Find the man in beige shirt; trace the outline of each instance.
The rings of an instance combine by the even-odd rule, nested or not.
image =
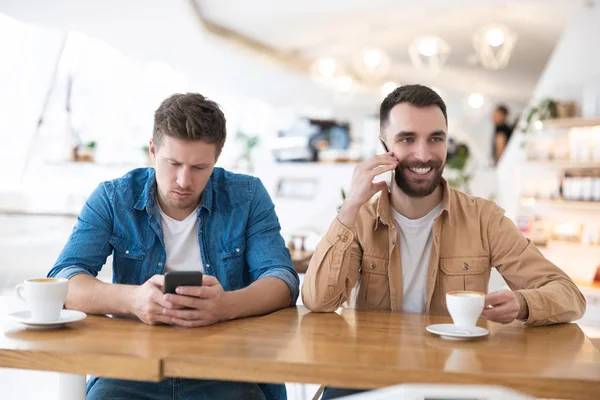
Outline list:
[[[334,311],[350,298],[350,292],[358,285],[356,307],[402,311],[404,294],[412,288],[402,284],[408,274],[416,286],[423,286],[422,305],[416,295],[411,310],[446,315],[445,292],[457,290],[487,291],[491,268],[495,266],[513,290],[486,294],[486,304],[494,307],[485,309],[482,317],[495,322],[509,323],[518,318],[530,325],[542,325],[571,321],[582,316],[586,301],[569,277],[544,257],[530,241],[525,238],[495,203],[466,195],[449,187],[442,177],[446,158],[447,117],[445,104],[438,94],[425,86],[411,85],[397,88],[381,104],[381,139],[390,151],[357,165],[349,193],[338,215],[317,247],[305,277],[302,293],[304,304],[313,311]],[[372,183],[375,177],[389,171],[395,172],[389,191],[386,182]],[[426,274],[415,273],[414,266],[401,263],[405,258],[425,266]],[[423,248],[402,248],[401,243],[413,243],[414,236],[420,236]]]
[[[448,291],[465,290],[486,293],[486,307],[481,317],[499,323],[509,323],[518,319],[535,326],[572,321],[581,317],[585,309],[585,299],[570,278],[560,269],[547,260],[531,242],[522,235],[513,223],[495,203],[470,196],[449,187],[442,177],[446,159],[447,116],[445,103],[436,92],[420,84],[398,87],[380,104],[380,139],[388,152],[365,161],[356,167],[348,195],[336,218],[318,245],[307,271],[302,289],[302,298],[305,306],[312,311],[332,312],[351,299],[352,291],[356,290],[356,307],[361,308],[448,315],[444,296]],[[491,267],[497,268],[512,290],[487,293]],[[393,177],[389,190],[385,182],[372,183],[377,176],[393,170]],[[326,391],[324,398],[337,397]]]

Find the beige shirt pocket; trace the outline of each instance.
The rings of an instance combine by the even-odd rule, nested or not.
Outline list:
[[[390,309],[390,297],[388,271],[388,260],[378,257],[364,254],[362,259],[360,277],[360,283],[357,300],[357,305],[359,308],[382,309]]]
[[[443,307],[446,307],[446,293],[452,291],[474,291],[486,293],[489,280],[490,270],[490,262],[487,255],[479,256],[452,257],[440,259],[440,274],[439,278],[441,301]]]

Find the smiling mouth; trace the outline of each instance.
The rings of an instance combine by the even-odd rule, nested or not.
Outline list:
[[[414,173],[420,175],[425,175],[429,173],[432,169],[431,167],[428,167],[424,168],[408,168]]]

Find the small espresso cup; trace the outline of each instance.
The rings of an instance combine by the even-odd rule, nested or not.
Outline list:
[[[52,322],[58,320],[65,301],[67,296],[68,280],[60,278],[42,278],[38,279],[29,279],[20,284],[15,287],[15,295],[27,303],[31,316],[31,320],[37,322]]]
[[[478,319],[483,311],[485,303],[485,296],[482,292],[464,291],[454,291],[446,293],[446,302],[448,310],[453,321],[456,326],[464,328],[471,328],[475,326]]]

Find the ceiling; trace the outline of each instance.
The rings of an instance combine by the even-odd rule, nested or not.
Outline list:
[[[254,0],[107,0],[100,2],[82,2],[78,0],[54,0],[51,4],[44,0],[0,0],[0,11],[20,20],[63,30],[79,30],[104,41],[125,53],[141,60],[165,61],[188,74],[199,91],[208,85],[264,99],[274,104],[308,104],[325,107],[330,103],[331,96],[328,91],[311,84],[306,74],[288,70],[264,62],[264,55],[251,49],[241,49],[205,33],[191,5],[196,4],[202,12],[203,18],[262,45],[266,48],[308,61],[320,56],[334,56],[349,61],[366,44],[383,47],[391,55],[393,63],[389,78],[400,84],[418,82],[436,86],[446,93],[455,92],[459,94],[477,91],[495,100],[527,102],[534,89],[540,75],[578,0],[422,0],[418,2],[403,0],[307,0],[300,1]],[[467,61],[475,54],[470,41],[471,34],[480,26],[491,22],[504,23],[520,35],[507,69],[499,71],[489,71]],[[406,49],[412,39],[423,34],[439,35],[451,45],[452,51],[442,72],[433,79],[421,76],[410,65]],[[378,100],[370,95],[355,97],[351,104],[356,107],[372,107]]]
[[[464,0],[460,1],[434,0],[413,1],[405,0],[305,0],[298,2],[267,0],[195,0],[205,19],[241,34],[281,52],[292,54],[308,60],[332,56],[349,63],[364,46],[376,46],[385,50],[393,60],[388,79],[401,83],[409,83],[417,80],[449,90],[466,91],[478,91],[495,97],[525,101],[529,98],[542,71],[576,4],[575,0]],[[477,63],[470,37],[476,30],[490,23],[504,24],[518,34],[518,41],[506,69],[495,71],[487,70]],[[436,35],[448,42],[452,50],[441,73],[433,79],[419,74],[410,64],[407,48],[412,40],[422,35]]]

